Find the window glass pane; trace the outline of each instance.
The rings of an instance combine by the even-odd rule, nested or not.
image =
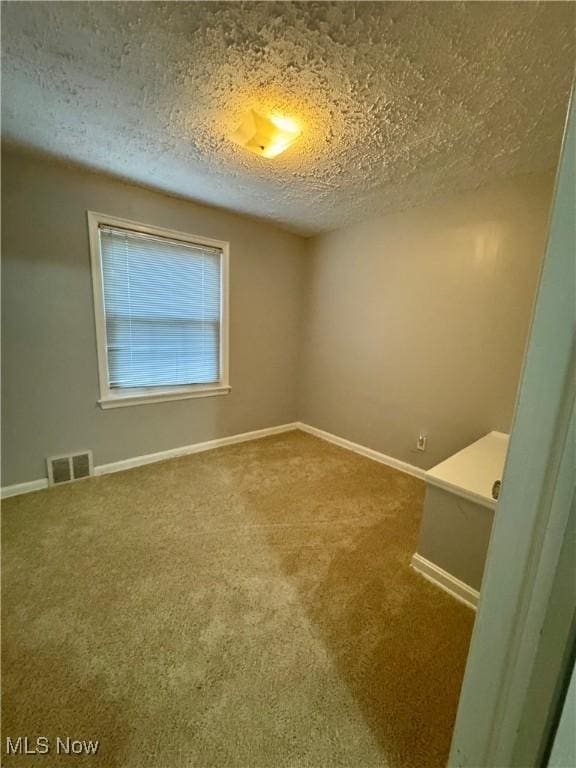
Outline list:
[[[110,388],[153,387],[217,383],[220,379],[221,250],[102,227],[100,231],[110,384]]]

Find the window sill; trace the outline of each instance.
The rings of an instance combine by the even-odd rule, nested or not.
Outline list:
[[[206,397],[226,395],[230,393],[231,387],[227,385],[215,385],[204,387],[197,386],[186,388],[180,388],[172,390],[140,391],[136,394],[135,390],[131,390],[131,394],[109,395],[99,400],[98,403],[102,409],[109,409],[113,408],[157,403],[171,401],[187,399]]]

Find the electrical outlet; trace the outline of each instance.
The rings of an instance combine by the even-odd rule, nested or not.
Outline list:
[[[427,435],[420,433],[417,439],[416,448],[420,451],[424,451],[426,450],[427,442]]]

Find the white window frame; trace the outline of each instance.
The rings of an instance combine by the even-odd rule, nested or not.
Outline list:
[[[228,242],[153,226],[87,210],[94,305],[100,395],[98,402],[102,409],[228,394],[231,390],[229,383],[229,246]],[[221,286],[220,359],[220,380],[213,384],[195,384],[180,386],[132,388],[123,391],[109,388],[109,376],[102,264],[99,231],[99,226],[107,226],[198,245],[204,245],[220,249],[222,253]]]

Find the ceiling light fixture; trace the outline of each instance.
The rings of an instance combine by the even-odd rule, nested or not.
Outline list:
[[[264,116],[251,109],[232,137],[234,142],[258,155],[269,159],[278,156],[294,143],[301,133],[299,125],[292,119],[274,114]]]

